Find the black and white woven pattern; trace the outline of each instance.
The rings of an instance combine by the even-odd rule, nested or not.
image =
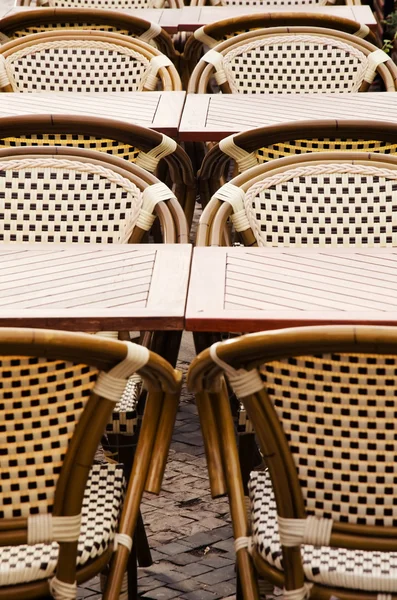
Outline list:
[[[142,194],[135,184],[110,169],[88,163],[80,163],[76,160],[65,160],[32,158],[9,161],[0,164],[0,241],[12,242],[127,243],[137,220],[142,203]]]
[[[326,584],[333,586],[379,592],[397,592],[397,553],[375,552],[303,545],[301,549],[304,573],[308,581]],[[270,479],[267,473],[263,472],[252,472],[249,484],[249,491],[251,503],[252,537],[255,546],[265,561],[282,571],[282,555],[278,531],[276,506]]]
[[[303,495],[308,513],[340,521],[364,525],[397,526],[397,418],[397,356],[346,355],[334,355],[295,357],[265,364],[262,368],[266,389],[282,424],[296,466]]]
[[[137,375],[132,375],[128,381],[125,390],[121,399],[116,405],[112,413],[111,419],[106,428],[107,433],[119,434],[131,436],[136,433],[138,421],[137,407],[142,387],[142,379]]]
[[[117,528],[120,510],[122,504],[125,487],[122,468],[116,465],[104,463],[92,467],[84,497],[82,512],[82,523],[78,546],[77,564],[81,566],[98,557],[104,552],[114,537]],[[55,541],[52,545],[39,544],[31,546],[26,545],[7,547],[0,547],[0,586],[9,585],[50,578],[55,572],[58,555],[58,545]]]
[[[71,40],[55,42],[41,42],[18,51],[6,58],[7,70],[11,85],[14,91],[23,92],[125,92],[142,91],[150,65],[149,60],[138,52],[120,45],[94,40]]]
[[[84,8],[122,9],[135,8],[160,8],[164,6],[165,2],[164,0],[38,0],[38,5],[43,5],[56,7],[71,8],[77,7]]]
[[[0,518],[26,517],[30,514],[44,513],[51,509],[57,480],[65,453],[79,418],[97,378],[97,369],[88,366],[37,358],[19,357],[1,357],[0,366],[0,452],[1,462],[0,485]]]
[[[364,166],[340,165],[307,166],[286,171],[281,176],[275,175],[255,184],[247,190],[244,202],[248,220],[259,246],[275,246],[336,245],[345,244],[370,247],[379,246],[393,246],[397,244],[397,227],[393,217],[397,204],[397,182],[395,173],[384,169],[372,168],[369,173]]]
[[[270,6],[274,7],[275,3],[275,0],[221,0],[220,2],[216,1],[211,1],[212,4],[227,6],[233,5],[244,6]],[[277,6],[285,6],[308,5],[325,5],[328,3],[327,0],[277,0]]]
[[[361,51],[339,40],[317,35],[299,35],[269,36],[238,46],[224,54],[223,67],[233,93],[336,93],[357,91],[362,83],[367,65],[367,58]]]

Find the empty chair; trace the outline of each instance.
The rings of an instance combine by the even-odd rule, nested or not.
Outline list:
[[[221,461],[212,464],[213,482],[222,482],[229,496],[238,567],[244,600],[256,600],[276,586],[284,589],[284,598],[304,599],[327,598],[377,600],[394,598],[397,592],[394,563],[396,559],[396,484],[394,463],[395,439],[397,332],[395,327],[330,326],[296,328],[252,334],[212,346],[195,359],[189,369],[188,384],[196,394],[197,402],[207,409],[200,412],[203,429],[211,439],[212,457],[217,448]],[[264,467],[251,473],[248,516],[246,510],[228,398],[222,383],[223,374],[239,396],[253,422],[262,453]]]
[[[19,38],[0,46],[0,92],[121,92],[146,91],[158,89],[169,90],[181,90],[180,78],[170,59],[148,44],[136,38],[128,38],[124,35],[110,32],[78,30],[60,31],[34,34]]]
[[[95,150],[124,159],[137,165],[165,180],[174,192],[186,215],[188,222],[192,220],[196,196],[196,185],[191,162],[185,151],[170,137],[147,128],[120,121],[96,117],[69,115],[41,115],[0,118],[0,147],[37,146],[65,146]]]
[[[42,8],[25,12],[13,13],[0,20],[0,40],[4,42],[31,34],[62,29],[81,29],[117,33],[132,37],[136,37],[152,45],[171,59],[175,61],[176,55],[170,36],[157,24],[121,11],[113,10],[103,10],[99,11],[94,8],[83,8],[79,7],[78,10],[70,8]]]
[[[1,427],[3,431],[1,445],[3,474],[0,495],[1,545],[0,598],[41,598],[50,596],[67,599],[76,597],[78,583],[86,581],[112,562],[112,577],[103,596],[109,600],[118,599],[129,554],[140,502],[147,477],[161,480],[162,474],[151,465],[152,458],[162,452],[157,439],[163,410],[171,404],[178,404],[181,376],[163,359],[139,345],[89,335],[47,330],[10,328],[0,330]],[[148,389],[148,396],[142,424],[142,442],[138,447],[124,504],[125,484],[121,467],[113,463],[93,464],[95,453],[106,424],[119,397],[117,390],[123,387],[135,372],[143,378]],[[157,491],[148,483],[149,491]]]
[[[228,136],[213,146],[205,156],[199,173],[200,201],[205,206],[211,197],[221,186],[222,179],[230,172],[241,173],[254,166],[279,158],[312,152],[334,151],[346,151],[378,152],[389,154],[397,154],[397,125],[389,122],[356,120],[330,120],[302,121],[257,128]]]
[[[345,93],[367,91],[377,74],[380,78],[386,91],[396,91],[397,68],[387,54],[372,44],[356,36],[344,32],[324,28],[304,26],[297,27],[277,27],[250,31],[231,38],[219,44],[204,55],[194,69],[189,82],[188,91],[195,93],[206,93],[210,88],[214,89],[214,81],[222,93]]]
[[[184,60],[191,72],[205,51],[230,38],[245,32],[266,27],[297,26],[322,27],[342,31],[357,36],[377,45],[376,37],[365,24],[361,24],[352,20],[340,17],[301,12],[291,13],[264,12],[260,14],[243,15],[217,21],[203,26],[196,30],[188,39],[184,51]]]

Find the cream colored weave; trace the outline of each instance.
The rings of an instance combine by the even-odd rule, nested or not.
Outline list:
[[[138,52],[117,44],[87,40],[65,40],[58,42],[44,42],[20,50],[10,55],[0,63],[0,85],[11,84],[13,91],[22,92],[57,91],[83,92],[105,92],[142,91],[146,81],[151,72],[150,61],[144,56]]]
[[[94,242],[111,243],[127,243],[138,218],[142,203],[142,193],[133,183],[110,169],[88,163],[80,163],[76,161],[47,159],[24,159],[0,162],[0,241],[13,242],[71,242],[90,243]]]
[[[363,81],[368,64],[368,59],[361,51],[337,39],[319,35],[286,35],[260,38],[244,45],[236,47],[224,55],[221,64],[215,67],[227,80],[233,93],[318,93],[353,92],[358,91]]]
[[[377,246],[395,246],[397,242],[397,233],[394,216],[397,203],[397,171],[373,167],[340,163],[336,164],[303,166],[266,178],[250,187],[245,194],[244,205],[250,225],[259,246],[295,246],[316,245],[320,246],[344,244],[370,247]]]
[[[162,8],[165,4],[164,0],[37,0],[39,6],[48,6],[61,8],[72,8],[76,7],[85,8],[121,9],[126,8]]]

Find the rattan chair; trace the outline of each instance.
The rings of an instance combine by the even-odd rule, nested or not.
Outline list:
[[[265,12],[261,14],[244,15],[237,17],[229,18],[205,25],[196,30],[188,39],[183,54],[185,64],[191,73],[205,51],[214,47],[221,42],[245,32],[268,27],[291,26],[298,26],[321,27],[345,32],[367,40],[373,44],[378,45],[376,37],[370,30],[367,25],[348,19],[324,14],[303,13],[289,13]]]
[[[31,34],[61,29],[78,29],[111,32],[138,38],[150,44],[174,61],[177,56],[170,36],[159,25],[138,17],[115,10],[105,10],[99,11],[93,8],[78,8],[78,10],[69,8],[40,8],[40,9],[14,13],[0,20],[0,41],[5,42]]]
[[[158,89],[168,91],[181,90],[181,82],[176,69],[169,58],[147,43],[136,38],[129,38],[121,34],[99,31],[73,30],[52,31],[24,36],[0,46],[0,92],[119,92],[148,91]]]
[[[107,600],[118,600],[127,562],[143,490],[157,491],[163,474],[156,466],[159,454],[168,451],[159,438],[163,415],[178,404],[181,376],[165,360],[142,347],[128,342],[109,340],[90,335],[46,330],[11,328],[0,330],[2,460],[0,562],[0,598],[13,599],[55,597],[59,600],[69,600],[76,597],[78,583],[88,580],[111,561],[112,575],[104,595]],[[129,377],[137,372],[144,379],[148,394],[142,429],[131,476],[123,505],[125,483],[120,466],[108,463],[93,465],[96,449],[115,404],[119,401]],[[1,173],[5,177],[4,160]]]
[[[260,29],[241,34],[219,44],[204,55],[194,69],[189,82],[188,91],[192,93],[205,93],[210,89],[214,90],[214,81],[222,93],[333,93],[360,92],[368,90],[376,75],[380,77],[386,91],[396,91],[397,68],[387,54],[369,42],[344,32],[317,27],[301,26]]]
[[[322,6],[335,4],[335,0],[258,0],[191,0],[191,5],[196,6],[212,5],[215,6],[262,6],[275,8],[279,6],[281,7],[295,5],[303,6],[308,5],[313,5]],[[346,0],[342,2],[348,5],[361,4],[360,0]]]
[[[257,128],[226,137],[219,144],[215,144],[204,157],[199,174],[200,202],[205,206],[231,172],[235,174],[243,172],[254,166],[279,158],[312,152],[333,151],[346,151],[378,152],[389,154],[397,154],[397,125],[389,122],[354,120],[310,120]]]
[[[210,460],[213,492],[227,491],[229,495],[239,573],[245,600],[257,600],[260,594],[274,586],[285,589],[283,598],[297,600],[337,598],[341,600],[391,600],[397,596],[397,582],[395,574],[397,520],[396,516],[395,437],[397,331],[395,327],[330,326],[295,328],[248,335],[213,346],[194,360],[189,370],[188,383],[196,395],[204,435],[211,444]],[[232,420],[227,395],[221,378],[223,374],[243,402],[254,424],[265,467],[251,474],[249,520],[246,514]],[[258,588],[255,576],[260,576],[264,585]]]
[[[124,159],[136,164],[166,181],[178,199],[190,224],[192,220],[196,197],[196,184],[190,159],[182,148],[171,138],[147,128],[120,121],[90,117],[59,115],[35,115],[33,116],[20,116],[9,118],[0,118],[0,147],[39,146],[67,146],[95,150]]]

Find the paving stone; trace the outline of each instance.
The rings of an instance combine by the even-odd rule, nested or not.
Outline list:
[[[211,556],[211,552],[209,552],[199,564],[204,565],[206,565],[213,568],[221,568],[227,566],[234,565],[235,560],[231,560],[215,554]]]
[[[186,546],[176,542],[165,545],[163,545],[158,548],[161,553],[172,556],[178,554],[184,553],[186,550]]]
[[[212,570],[212,568],[210,565],[206,565],[201,563],[196,562],[185,566],[183,570],[185,574],[186,572],[190,577],[194,577],[203,574]]]
[[[142,598],[146,598],[156,600],[170,600],[180,595],[179,591],[163,586],[156,589],[148,592],[143,595]]]
[[[175,583],[170,584],[169,586],[173,589],[179,590],[181,592],[189,592],[201,589],[202,585],[201,583],[193,579],[186,579],[186,580]]]
[[[234,565],[224,567],[219,569],[215,569],[207,573],[197,576],[196,579],[207,585],[215,586],[215,584],[228,580],[234,577],[235,569]]]
[[[217,600],[215,599],[219,597],[215,593],[205,590],[197,590],[184,595],[184,600]]]
[[[171,562],[177,565],[187,565],[197,561],[197,557],[192,555],[188,553],[184,553],[173,556],[169,556],[168,559]]]

